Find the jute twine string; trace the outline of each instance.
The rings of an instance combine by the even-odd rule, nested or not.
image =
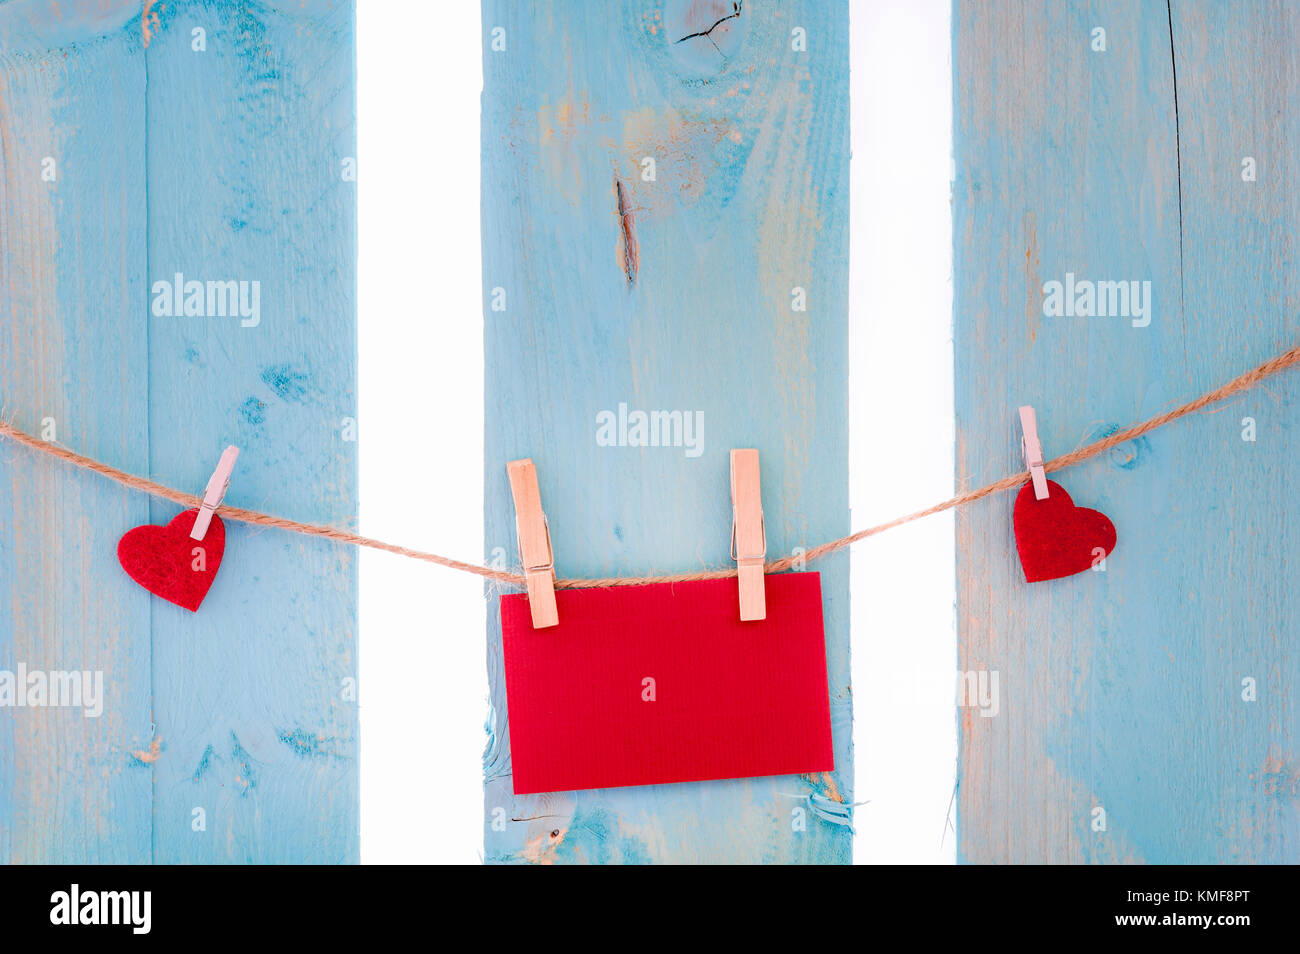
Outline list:
[[[1299,345],[1187,403],[1119,431],[1045,463],[1045,471],[1052,472],[1067,468],[1256,386],[1262,380],[1300,363]],[[223,520],[241,522],[327,539],[340,543],[378,550],[480,576],[499,583],[524,586],[524,576],[385,542],[333,527],[301,522],[247,509],[222,505],[218,511]],[[876,534],[931,515],[967,505],[994,494],[1020,486],[1027,478],[1027,472],[1019,472],[920,510],[809,549],[799,557],[788,556],[765,563],[765,572],[774,573],[790,569],[797,560],[812,562]],[[41,440],[0,419],[0,437],[100,475],[119,484],[189,508],[198,506],[202,498],[131,474],[75,452]],[[584,588],[682,582],[736,577],[735,567],[657,576],[559,579],[556,588]]]

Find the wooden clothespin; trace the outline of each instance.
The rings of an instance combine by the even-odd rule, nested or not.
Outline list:
[[[1045,473],[1042,449],[1037,432],[1036,415],[1032,406],[1020,406],[1019,413],[1023,432],[1022,445],[1025,462],[1030,472],[1036,500],[1048,499],[1049,493]]]
[[[234,446],[228,446],[222,454],[216,467],[207,484],[201,504],[190,534],[190,538],[197,541],[202,541],[206,535],[214,513],[221,504],[228,489],[235,464],[240,450]]]
[[[737,562],[740,617],[741,621],[762,620],[766,618],[764,568],[767,547],[760,486],[759,454],[756,449],[732,449],[730,458],[733,517],[731,544],[731,557]]]
[[[516,512],[516,528],[520,558],[525,572],[528,598],[534,629],[558,626],[558,615],[554,585],[555,577],[553,553],[547,519],[542,509],[535,466],[531,458],[508,462],[507,469]]]

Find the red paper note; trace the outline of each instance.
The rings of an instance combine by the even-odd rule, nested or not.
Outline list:
[[[525,595],[502,596],[501,612],[514,790],[517,794],[716,779],[830,771],[834,768],[819,573],[773,574],[766,578],[767,620],[740,622],[736,579],[557,591],[559,626],[534,631]]]

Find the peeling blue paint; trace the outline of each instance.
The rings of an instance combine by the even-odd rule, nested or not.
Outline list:
[[[300,727],[290,731],[279,732],[278,739],[300,757],[312,758],[338,757],[338,745],[336,739],[305,730]]]
[[[235,773],[234,782],[243,797],[258,785],[258,771],[250,755],[242,746],[236,734],[232,731],[231,736],[232,747],[231,754],[235,764]]]
[[[239,413],[247,423],[253,426],[259,426],[266,422],[266,404],[254,397],[249,396],[239,407]]]
[[[648,864],[652,862],[651,852],[643,841],[623,834],[619,831],[617,818],[604,806],[598,804],[579,808],[574,814],[564,829],[555,829],[564,833],[554,851],[555,860],[599,864]]]
[[[831,824],[847,826],[852,830],[852,822],[853,810],[850,804],[838,801],[818,792],[811,792],[807,797],[807,801],[814,816]]]
[[[212,762],[215,756],[215,749],[210,743],[204,750],[193,775],[193,781],[198,782],[205,776],[211,767]]]
[[[309,380],[309,374],[295,369],[290,364],[279,364],[265,367],[260,374],[261,380],[280,398],[290,401],[302,401],[307,395],[306,384]]]

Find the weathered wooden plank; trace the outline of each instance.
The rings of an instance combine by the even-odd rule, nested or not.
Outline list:
[[[44,416],[55,419],[59,441],[130,471],[199,491],[227,441],[245,449],[228,499],[305,520],[345,525],[356,515],[355,445],[341,425],[355,414],[354,185],[340,174],[355,150],[351,2],[108,4],[70,7],[16,1],[0,7],[0,241],[4,241],[0,397],[21,427],[40,433]],[[117,538],[134,524],[166,522],[177,510],[91,476],[8,448],[0,449],[0,534],[0,667],[103,670],[107,697],[99,720],[66,710],[0,710],[0,856],[7,860],[88,862],[355,861],[358,855],[356,664],[355,554],[338,547],[230,524],[225,565],[200,613],[192,616],[128,583],[114,557]],[[158,315],[152,285],[179,272],[194,280],[259,282],[259,318]],[[57,161],[58,180],[41,180],[44,156]]]
[[[301,520],[347,526],[356,513],[356,442],[344,439],[343,418],[355,416],[355,190],[342,176],[342,160],[354,155],[352,4],[346,0],[313,0],[304,4],[171,4],[161,10],[148,51],[149,282],[237,280],[260,290],[258,315],[150,318],[150,466],[155,478],[199,490],[226,443],[243,449],[228,500]],[[159,603],[154,606],[154,708],[161,745],[156,771],[154,847],[157,862],[346,862],[358,860],[358,718],[348,681],[356,677],[356,552],[323,541],[229,524],[225,564],[200,614]],[[155,504],[154,522],[169,520],[177,508]],[[206,831],[193,831],[195,809],[206,812]],[[205,30],[206,51],[195,51],[195,28]]]
[[[1053,3],[955,4],[955,335],[959,481],[975,486],[1019,466],[1016,405],[1034,403],[1048,453],[1061,453],[1102,432],[1180,402],[1296,343],[1297,279],[1289,264],[1300,207],[1293,128],[1298,104],[1294,58],[1300,15],[1284,4]],[[1023,583],[1011,538],[1010,494],[958,514],[960,668],[999,670],[1003,703],[997,718],[967,717],[961,724],[959,851],[965,862],[1296,862],[1299,715],[1292,697],[1300,669],[1294,644],[1299,532],[1286,515],[1297,490],[1296,381],[1288,376],[1198,419],[1170,426],[1062,477],[1076,502],[1108,512],[1118,528],[1119,546],[1104,571],[1031,587]],[[1043,285],[1069,272],[1081,279],[1150,281],[1150,319],[1045,316]],[[1258,161],[1258,182],[1242,181],[1242,158]],[[1091,49],[1091,30],[1106,29],[1106,51]],[[1254,419],[1258,439],[1243,441],[1244,418]],[[1242,698],[1247,678],[1257,685],[1257,701]],[[1094,830],[1098,807],[1105,812],[1106,830]]]
[[[487,550],[514,553],[514,528],[504,464],[523,455],[535,459],[561,575],[634,574],[727,563],[729,547],[728,449],[759,448],[770,554],[782,553],[847,532],[847,4],[730,4],[619,4],[595,16],[588,5],[563,0],[527,5],[485,2],[482,195],[486,365],[485,482]],[[821,563],[837,771],[822,778],[785,777],[514,797],[496,605],[488,613],[488,658],[493,708],[485,767],[485,857],[491,862],[849,861],[848,817],[852,799],[846,555]],[[703,416],[702,442],[696,447],[600,446],[597,415],[631,410],[674,410]],[[807,294],[807,311],[792,309],[797,287]]]
[[[129,3],[100,4],[90,11],[59,10],[50,4],[17,0],[0,8],[0,403],[16,425],[129,470],[143,472],[148,462],[144,242],[144,62],[138,29],[126,28]],[[151,739],[149,596],[123,583],[114,548],[123,529],[148,519],[147,500],[11,446],[0,449],[0,670],[81,671],[103,674],[102,715],[78,708],[0,708],[0,860],[17,863],[138,863],[150,860],[151,771],[131,756]]]

